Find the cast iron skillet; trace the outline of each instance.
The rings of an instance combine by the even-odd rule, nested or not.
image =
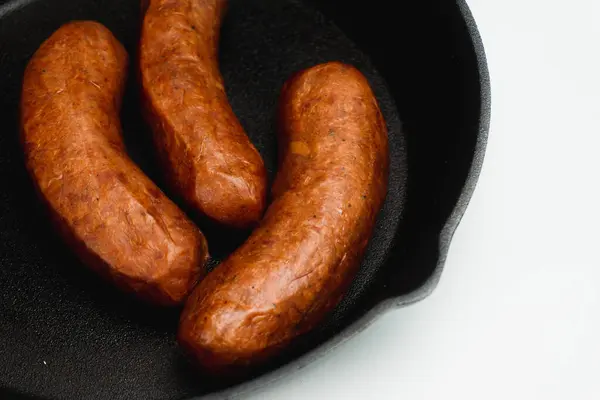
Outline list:
[[[431,293],[439,279],[452,236],[470,198],[482,163],[490,116],[490,94],[484,51],[473,20],[463,0],[350,1],[346,0],[233,0],[223,29],[220,61],[232,106],[266,161],[272,179],[275,172],[275,109],[281,84],[294,72],[324,61],[341,60],[356,65],[370,79],[385,115],[390,133],[392,167],[388,198],[360,273],[344,301],[327,321],[273,362],[238,380],[213,380],[193,371],[174,341],[179,310],[162,311],[149,308],[112,289],[77,262],[53,232],[26,176],[18,142],[17,107],[24,66],[35,50],[59,25],[73,19],[96,19],[110,28],[135,58],[140,18],[138,0],[0,0],[0,113],[2,124],[0,135],[0,397],[47,399],[185,399],[234,397],[255,390],[312,362],[361,330],[384,311],[416,302]],[[154,180],[161,184],[147,130],[139,114],[138,93],[133,67],[121,117],[130,154]],[[235,248],[248,233],[234,234],[201,224],[209,238],[215,264]]]

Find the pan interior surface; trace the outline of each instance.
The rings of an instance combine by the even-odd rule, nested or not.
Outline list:
[[[0,135],[0,391],[43,399],[186,399],[213,393],[271,372],[326,343],[385,299],[409,294],[420,288],[434,273],[439,256],[439,234],[460,195],[472,161],[480,112],[477,64],[468,32],[457,5],[450,1],[430,0],[415,2],[379,2],[377,7],[366,8],[364,2],[324,0],[232,0],[221,34],[220,63],[232,107],[264,159],[272,181],[276,171],[276,108],[281,86],[295,71],[336,59],[356,66],[370,80],[389,128],[391,168],[388,196],[363,264],[351,290],[329,319],[273,362],[240,379],[219,380],[199,374],[182,355],[174,339],[180,310],[158,310],[141,304],[111,288],[83,266],[55,234],[26,174],[18,140],[18,105],[22,75],[27,62],[39,45],[62,24],[72,20],[92,19],[105,24],[125,46],[133,62],[122,111],[123,131],[130,155],[157,184],[164,188],[150,141],[150,132],[141,117],[134,67],[139,35],[140,1],[94,0],[56,0],[0,1],[0,93],[4,126]],[[215,266],[247,237],[247,233],[230,233],[197,221],[208,237]]]

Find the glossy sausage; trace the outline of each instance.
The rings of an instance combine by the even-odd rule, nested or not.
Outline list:
[[[261,224],[246,242],[196,288],[188,300],[181,318],[178,339],[181,344],[206,369],[214,372],[225,371],[260,362],[272,356],[297,336],[313,328],[337,305],[354,277],[372,233],[375,221],[386,195],[389,159],[387,129],[376,100],[367,81],[359,71],[350,66],[335,62],[314,67],[298,74],[288,81],[283,90],[280,106],[280,168],[273,190],[274,200]]]
[[[226,6],[226,0],[148,0],[141,6],[146,9],[141,35],[140,68],[145,113],[152,128],[159,155],[172,188],[184,199],[191,208],[217,222],[229,226],[243,228],[255,225],[262,216],[266,199],[266,172],[261,156],[250,141],[229,105],[217,61],[219,30]]]
[[[127,54],[122,46],[106,27],[94,22],[73,22],[60,27],[34,54],[25,71],[21,102],[21,136],[27,168],[37,190],[48,207],[61,234],[85,263],[124,290],[133,292],[149,302],[165,305],[181,303],[202,275],[208,254],[204,236],[193,224],[142,172],[127,156],[121,134],[119,111],[127,70]]]

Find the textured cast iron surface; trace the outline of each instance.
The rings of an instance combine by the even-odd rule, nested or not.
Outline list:
[[[232,106],[264,157],[272,178],[275,166],[274,113],[280,87],[292,72],[324,61],[340,60],[354,64],[371,80],[389,125],[393,166],[388,199],[360,274],[349,294],[329,320],[272,363],[242,381],[216,381],[193,373],[173,342],[178,312],[150,309],[113,290],[81,266],[53,233],[26,177],[17,138],[17,105],[23,68],[39,44],[61,24],[72,19],[95,19],[107,25],[135,57],[139,18],[138,0],[52,0],[0,1],[0,111],[4,121],[0,136],[0,377],[0,397],[20,393],[39,398],[84,399],[183,399],[208,394],[220,399],[253,390],[309,362],[364,327],[377,314],[395,304],[407,304],[423,297],[435,287],[453,231],[471,195],[483,153],[487,123],[487,84],[483,53],[477,38],[475,48],[471,36],[477,33],[464,5],[445,0],[424,0],[399,3],[399,13],[387,12],[383,1],[376,7],[365,7],[363,2],[328,0],[233,0],[222,34],[221,64]],[[140,118],[136,84],[131,78],[122,113],[124,130],[130,153],[151,177],[160,183],[146,129]],[[216,263],[245,237],[203,226],[209,238]]]

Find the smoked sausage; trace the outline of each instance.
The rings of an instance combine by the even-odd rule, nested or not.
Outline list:
[[[333,61],[298,73],[285,84],[281,98],[279,121],[280,165],[273,191],[273,201],[260,225],[245,243],[201,282],[189,297],[181,317],[178,338],[181,345],[209,372],[225,372],[266,360],[299,335],[313,328],[337,305],[354,277],[372,233],[377,216],[386,195],[389,163],[387,128],[374,95],[365,77],[356,68]]]
[[[145,113],[153,132],[158,154],[171,187],[192,209],[214,221],[230,227],[245,228],[255,225],[262,216],[266,201],[266,171],[262,158],[247,136],[229,104],[218,65],[218,53],[219,31],[226,7],[226,0],[145,0],[142,7],[145,11],[141,35],[140,56],[140,73]]]
[[[208,254],[205,238],[181,210],[160,191],[127,156],[121,133],[119,111],[127,70],[127,54],[122,46],[107,28],[96,22],[77,21],[61,26],[34,54],[25,71],[21,99],[21,138],[27,167],[37,191],[49,209],[53,220],[62,235],[82,260],[94,270],[123,289],[135,293],[144,300],[161,305],[173,305],[181,303],[202,275]]]

